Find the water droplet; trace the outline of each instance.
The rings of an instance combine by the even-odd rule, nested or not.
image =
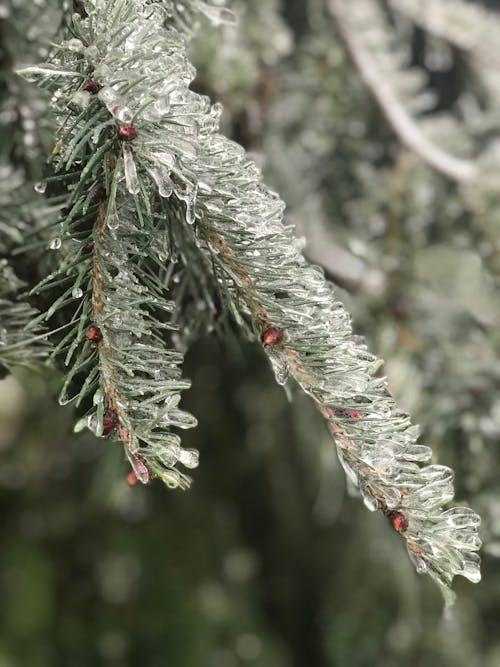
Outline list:
[[[42,181],[35,184],[34,189],[37,193],[44,194],[46,191],[47,186],[47,182],[43,181]]]
[[[108,227],[110,230],[117,230],[120,224],[120,220],[118,214],[118,212],[113,207],[108,213],[107,220],[106,218],[106,223]]]
[[[118,105],[113,105],[112,109],[112,113],[115,118],[120,122],[126,124],[130,124],[133,119],[133,114],[129,107]]]
[[[415,565],[417,573],[421,574],[426,572],[428,570],[428,566],[425,560],[421,557],[416,557],[415,560]]]
[[[55,237],[57,238],[52,239],[49,245],[49,248],[52,250],[57,250],[61,248],[62,242],[60,238],[59,237]]]
[[[74,287],[72,291],[72,296],[75,298],[80,298],[83,296],[83,292],[81,288],[79,287]]]

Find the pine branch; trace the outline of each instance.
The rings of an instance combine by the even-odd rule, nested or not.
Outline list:
[[[0,164],[0,361],[9,371],[16,366],[37,364],[46,357],[50,348],[44,328],[37,325],[38,313],[22,295],[27,286],[25,278],[27,273],[35,273],[27,256],[14,254],[36,227],[43,225],[47,215],[46,207],[36,207],[37,196],[33,190],[34,181],[40,178],[42,171],[44,134],[49,131],[45,100],[38,90],[15,75],[14,69],[23,58],[37,57],[41,46],[45,46],[57,29],[62,17],[61,4],[53,0],[42,0],[36,3],[16,3],[6,0],[0,13],[0,142],[2,153]]]
[[[115,89],[87,78],[91,69],[98,81],[115,72],[121,87],[138,95],[154,91],[158,98],[139,101],[140,110],[157,120],[170,104],[168,96],[177,89],[158,70],[151,85],[152,64],[158,57],[155,49],[134,64],[134,80],[124,78],[116,57],[131,50],[126,40],[134,37],[131,25],[142,27],[141,38],[149,41],[149,22],[152,12],[164,21],[169,17],[163,6],[140,5],[144,12],[134,24],[136,5],[117,2],[110,14],[103,5],[97,14],[87,2],[84,20],[76,20],[71,30],[75,36],[59,45],[51,62],[25,70],[31,79],[37,79],[53,93],[52,106],[59,128],[52,156],[52,174],[46,178],[48,197],[62,212],[49,247],[57,253],[56,269],[32,291],[32,295],[59,294],[42,317],[66,328],[53,354],[68,369],[59,402],[86,406],[91,396],[93,405],[76,428],[86,424],[99,436],[115,435],[122,442],[137,479],[146,484],[152,475],[160,477],[170,486],[188,487],[190,479],[174,467],[178,462],[191,469],[199,463],[197,451],[181,449],[179,437],[171,432],[170,427],[189,428],[197,423],[192,416],[178,408],[179,392],[189,386],[178,370],[183,355],[171,348],[171,333],[184,318],[176,313],[176,303],[204,295],[204,303],[212,303],[212,312],[196,319],[210,321],[215,309],[202,268],[189,264],[183,255],[196,243],[192,233],[176,230],[182,217],[181,201],[192,207],[194,184],[180,172],[175,180],[169,179],[171,152],[151,151],[146,142],[142,143],[142,169],[137,169],[132,144],[137,134],[131,109],[122,104]],[[173,34],[160,44],[171,54],[175,73],[184,63],[189,73],[191,68],[177,57],[182,40]],[[181,124],[177,144],[182,152],[191,150]],[[178,197],[178,206],[163,203],[175,191]],[[182,250],[174,248],[174,238],[183,237]],[[156,29],[163,37],[160,20]],[[169,285],[176,278],[176,288]],[[139,89],[146,79],[147,87]]]
[[[248,183],[244,175],[252,170],[239,149],[228,142],[222,151],[219,138],[214,144],[208,139],[205,148],[215,162],[219,157],[219,189],[236,178],[235,164],[239,164],[240,194],[232,202],[201,221],[218,259],[221,277],[227,281],[234,295],[244,302],[274,368],[278,383],[285,384],[289,372],[302,389],[315,400],[337,445],[337,452],[348,477],[358,487],[368,509],[383,511],[403,538],[419,572],[427,571],[441,585],[447,599],[451,600],[448,589],[454,576],[459,573],[473,581],[479,581],[479,560],[475,552],[480,545],[477,533],[480,518],[467,508],[441,509],[453,496],[453,472],[445,466],[421,465],[431,459],[431,449],[417,443],[418,429],[410,424],[409,417],[398,409],[388,390],[385,379],[374,378],[379,363],[352,334],[349,318],[343,306],[335,300],[332,288],[315,268],[309,266],[295,249],[291,229],[282,226],[280,202],[256,180]]]
[[[33,323],[38,313],[26,302],[19,299],[18,295],[24,284],[14,273],[5,260],[0,260],[0,279],[2,286],[0,293],[0,379],[7,371],[11,371],[17,366],[26,366],[31,367],[40,363],[48,354],[47,334],[43,333]]]
[[[0,376],[6,371],[10,371],[16,366],[32,366],[41,362],[48,354],[49,346],[46,335],[36,323],[37,311],[26,301],[21,298],[21,294],[25,291],[26,285],[15,270],[10,255],[12,248],[19,243],[26,229],[25,223],[28,218],[26,211],[26,191],[21,173],[12,171],[8,164],[0,162],[0,172],[2,176],[0,187]]]
[[[328,6],[337,24],[340,33],[360,74],[390,125],[403,144],[425,162],[449,178],[461,182],[472,182],[478,177],[478,170],[474,162],[451,155],[431,141],[423,132],[400,99],[392,83],[392,77],[382,70],[377,62],[376,54],[363,43],[363,38],[357,36],[362,32],[356,28],[356,17],[363,20],[363,25],[370,25],[370,31],[380,18],[379,13],[374,0],[370,0],[349,8],[339,0],[329,0]],[[368,24],[368,16],[374,20]]]
[[[149,481],[148,470],[160,477],[171,486],[187,488],[190,479],[173,467],[179,461],[191,469],[198,464],[198,454],[193,450],[180,450],[180,437],[170,432],[170,426],[186,428],[196,425],[196,420],[189,414],[179,409],[180,391],[189,387],[190,383],[182,379],[178,367],[184,358],[180,353],[165,347],[163,331],[172,328],[162,313],[170,314],[175,306],[163,298],[164,286],[147,263],[129,261],[137,252],[137,230],[133,224],[127,230],[127,222],[134,221],[134,212],[126,209],[129,197],[120,200],[118,196],[113,209],[109,207],[105,218],[104,206],[100,207],[94,242],[93,259],[92,299],[93,321],[102,339],[96,341],[99,361],[98,366],[101,387],[110,413],[118,416],[117,434],[126,447],[130,461],[139,479]],[[109,226],[112,215],[120,219],[120,230],[118,235]],[[140,457],[147,465],[146,471],[136,457],[140,447]],[[100,412],[98,406],[97,418],[100,425]]]
[[[82,312],[74,312],[75,328],[69,349],[79,351],[73,374],[90,364],[98,375],[103,404],[117,417],[118,436],[139,462],[138,477],[148,469],[171,471],[170,463],[157,457],[156,446],[168,446],[169,430],[156,439],[160,400],[167,396],[169,420],[180,389],[176,367],[181,358],[166,350],[167,369],[156,360],[166,342],[159,329],[169,326],[169,320],[155,315],[161,310],[170,313],[168,267],[174,256],[182,257],[185,270],[213,270],[212,280],[236,322],[260,339],[281,385],[291,377],[314,401],[326,421],[348,478],[357,486],[368,509],[382,511],[405,542],[419,572],[428,572],[441,586],[449,602],[452,578],[458,574],[479,581],[479,517],[466,507],[443,508],[453,497],[453,473],[448,467],[428,464],[432,450],[417,443],[418,430],[392,400],[385,379],[375,376],[381,364],[353,334],[349,316],[318,268],[310,266],[299,252],[292,228],[283,224],[284,203],[263,184],[258,168],[247,159],[243,149],[218,134],[219,107],[188,89],[195,72],[187,60],[184,41],[174,31],[164,28],[168,4],[121,0],[106,3],[88,0],[85,5],[89,17],[73,27],[78,38],[88,45],[76,53],[63,44],[47,64],[25,70],[25,75],[38,77],[56,93],[52,107],[61,120],[61,144],[55,167],[78,168],[73,188],[69,190],[69,211],[61,223],[62,255],[67,266],[78,272],[73,245],[84,240],[93,191],[104,182],[105,192],[92,225],[91,273],[86,269],[91,295],[83,294]],[[85,110],[64,120],[68,99],[80,100]],[[92,360],[84,335],[97,345],[97,365]],[[107,422],[97,413],[97,432],[104,432]],[[161,389],[152,381],[156,368],[161,368]],[[145,337],[147,358],[142,356],[138,331]],[[166,231],[174,240],[166,250],[162,242]],[[90,313],[95,325],[83,334]],[[175,234],[180,225],[185,236]]]

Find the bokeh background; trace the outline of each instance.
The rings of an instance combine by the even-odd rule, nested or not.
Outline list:
[[[392,393],[414,416],[440,461],[456,469],[457,497],[484,515],[483,581],[477,585],[458,580],[456,607],[444,612],[439,592],[429,579],[416,575],[400,541],[382,516],[371,514],[346,493],[344,478],[322,420],[306,398],[295,395],[293,404],[275,383],[261,349],[234,337],[223,341],[208,337],[188,351],[185,374],[194,382],[183,403],[199,419],[199,427],[183,435],[185,446],[200,449],[201,464],[190,492],[168,492],[161,484],[128,488],[122,448],[86,433],[73,435],[74,412],[57,404],[59,377],[45,372],[19,371],[0,382],[0,667],[500,667],[500,377],[499,348],[500,114],[499,3],[455,0],[451,15],[446,0],[354,0],[345,4],[346,16],[356,8],[355,38],[372,49],[374,61],[422,132],[443,149],[477,164],[481,176],[472,183],[457,183],[429,167],[405,148],[354,68],[334,20],[321,0],[234,0],[231,5],[240,18],[237,27],[203,25],[191,48],[199,74],[194,86],[225,104],[224,130],[254,154],[269,182],[287,200],[289,220],[307,240],[306,255],[323,266],[353,314],[355,331],[368,337],[370,349],[384,358]],[[39,53],[41,36],[57,29],[64,2],[10,0],[0,10],[0,135],[3,159],[18,168],[26,182],[36,178],[51,140],[42,103],[11,73],[18,59]]]

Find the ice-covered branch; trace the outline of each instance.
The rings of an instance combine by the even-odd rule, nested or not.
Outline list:
[[[180,427],[185,417],[175,420],[179,381],[176,366],[181,359],[164,348],[163,327],[168,327],[172,300],[184,307],[171,285],[171,265],[179,260],[205,301],[214,288],[237,323],[250,329],[263,346],[280,385],[292,380],[315,401],[334,439],[342,466],[371,511],[381,510],[405,542],[418,570],[434,577],[450,600],[449,587],[455,574],[479,581],[479,517],[466,507],[443,508],[453,497],[453,473],[448,467],[428,464],[432,450],[417,442],[418,430],[390,395],[385,378],[378,377],[379,362],[353,334],[349,315],[320,271],[302,257],[290,226],[283,224],[284,202],[263,184],[260,172],[241,147],[218,134],[220,108],[188,88],[195,74],[187,58],[183,37],[168,27],[168,4],[132,0],[86,1],[87,16],[73,27],[80,43],[63,44],[48,64],[24,72],[51,86],[54,110],[62,122],[56,165],[66,166],[61,176],[69,197],[60,235],[65,267],[81,275],[88,292],[78,296],[84,305],[74,312],[75,330],[66,343],[78,355],[74,375],[88,364],[101,385],[94,395],[98,433],[115,427],[127,450],[139,458],[138,476],[158,466],[171,470],[170,462],[157,456],[152,466],[148,454],[157,446],[156,431],[164,416]],[[76,261],[75,244],[87,253],[86,266]],[[67,102],[78,108],[67,121]],[[172,446],[162,430],[161,447]],[[200,277],[211,271],[206,290]],[[132,434],[138,438],[129,450]],[[166,397],[164,412],[158,407]]]
[[[179,463],[190,469],[198,465],[198,452],[181,448],[179,436],[171,432],[171,427],[188,428],[197,424],[195,418],[179,409],[180,391],[190,386],[180,375],[181,353],[173,348],[173,333],[183,320],[176,311],[185,294],[206,292],[206,276],[198,266],[187,267],[186,257],[195,235],[176,229],[184,216],[193,216],[194,180],[179,172],[176,180],[169,177],[173,153],[161,150],[151,131],[158,132],[158,123],[169,108],[177,89],[185,86],[181,68],[192,74],[182,51],[185,43],[177,33],[164,33],[161,23],[170,17],[163,4],[115,2],[107,13],[108,3],[85,4],[89,17],[79,21],[75,16],[74,37],[60,44],[51,62],[23,69],[23,73],[53,92],[51,107],[59,128],[51,159],[52,168],[42,188],[51,201],[59,203],[60,218],[54,222],[50,249],[54,251],[55,270],[31,292],[35,296],[50,292],[55,298],[43,318],[66,327],[53,353],[66,372],[60,402],[90,407],[78,427],[87,424],[96,434],[120,439],[137,478],[144,483],[155,475],[171,486],[188,487],[190,479],[176,468]],[[126,78],[120,60],[129,58],[143,39],[149,47],[134,64],[134,77]],[[160,48],[172,58],[170,77],[153,70]],[[171,142],[182,151],[192,150],[190,138],[184,136],[181,114],[175,119],[180,129]],[[178,204],[164,204],[175,190]],[[183,248],[174,247],[175,238],[183,238]],[[114,28],[115,41],[109,41],[109,31]],[[187,118],[191,110],[180,100]],[[128,94],[134,103],[130,106],[125,103]]]
[[[398,95],[391,80],[380,67],[375,56],[365,44],[360,26],[366,26],[368,18],[363,12],[364,8],[369,12],[377,11],[372,1],[364,2],[353,7],[347,5],[340,0],[328,0],[329,9],[334,17],[341,35],[360,74],[387,120],[402,143],[426,163],[449,178],[461,182],[471,182],[477,177],[478,170],[474,162],[451,155],[433,142],[425,135],[418,123],[411,115]],[[361,20],[358,26],[356,23],[356,16]]]
[[[199,200],[201,224],[215,256],[219,276],[235,296],[242,300],[274,368],[277,381],[284,385],[290,374],[303,390],[312,397],[325,419],[336,443],[338,455],[347,475],[358,488],[368,509],[383,511],[403,538],[419,572],[427,571],[447,590],[454,575],[460,574],[474,581],[479,580],[478,535],[479,518],[468,508],[441,509],[453,498],[453,472],[445,466],[426,464],[431,457],[431,449],[417,443],[418,429],[411,425],[408,415],[400,411],[389,393],[385,379],[375,376],[380,364],[353,335],[349,317],[341,303],[336,300],[333,288],[316,268],[308,265],[295,247],[291,230],[282,224],[283,207],[278,197],[263,186],[257,171],[237,146],[216,136],[202,138],[204,153],[211,156],[214,192],[220,194],[236,184],[238,194],[223,202],[216,196]]]

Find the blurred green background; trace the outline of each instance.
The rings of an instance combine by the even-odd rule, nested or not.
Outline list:
[[[439,593],[430,580],[416,575],[399,539],[382,516],[371,514],[349,495],[327,431],[309,400],[297,395],[290,404],[257,347],[235,339],[199,341],[187,354],[185,375],[194,382],[183,403],[199,419],[199,427],[183,435],[184,446],[199,448],[202,461],[189,492],[168,492],[161,484],[127,487],[122,448],[86,433],[73,436],[74,413],[57,405],[58,377],[23,371],[0,381],[0,667],[466,667],[500,667],[500,460],[499,265],[500,189],[458,185],[431,170],[402,146],[364,87],[321,1],[236,0],[231,4],[240,17],[238,28],[203,26],[191,49],[199,74],[194,87],[225,103],[224,130],[253,152],[268,181],[287,200],[289,219],[307,239],[306,255],[325,267],[354,316],[355,331],[368,337],[370,349],[387,360],[386,370],[392,390],[405,409],[410,410],[442,463],[455,467],[458,497],[484,515],[483,582],[456,581],[457,604],[445,613]],[[426,133],[452,152],[479,161],[494,154],[500,125],[500,100],[493,84],[496,64],[476,64],[474,50],[460,49],[446,35],[436,36],[425,22],[442,0],[429,0],[422,23],[394,11],[392,2],[376,3],[388,25],[379,42],[389,53],[404,52],[406,58],[391,82]],[[33,20],[32,11],[59,11],[58,3],[9,3],[23,21]],[[13,87],[5,87],[0,116],[3,131],[20,118],[4,112],[12,107]],[[0,13],[4,65],[11,15]],[[488,3],[494,20],[500,22],[496,3]],[[492,157],[486,164],[494,173],[497,163]]]

